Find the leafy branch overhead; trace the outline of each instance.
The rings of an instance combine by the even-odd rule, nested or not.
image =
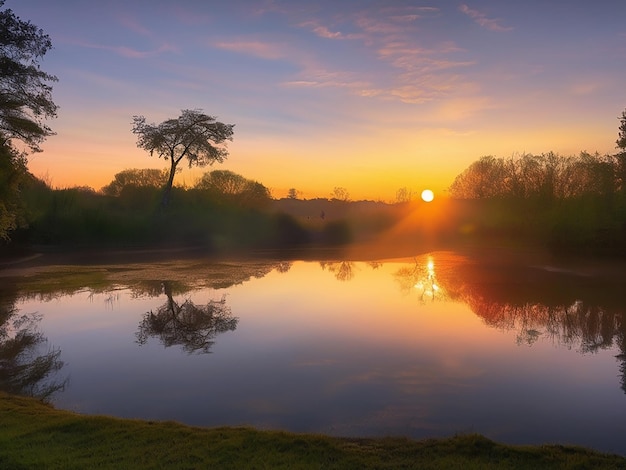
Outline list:
[[[49,83],[57,81],[57,77],[40,70],[39,61],[52,46],[49,36],[30,22],[21,20],[11,9],[0,11],[0,138],[5,146],[15,139],[22,141],[33,151],[41,151],[39,144],[47,137],[55,133],[44,123],[44,119],[55,117],[58,107],[51,99],[52,87]],[[0,0],[0,7],[4,4],[4,0]]]

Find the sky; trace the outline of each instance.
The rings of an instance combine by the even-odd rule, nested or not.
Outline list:
[[[29,169],[55,187],[90,186],[97,190],[112,181],[116,173],[131,168],[167,168],[167,162],[138,148],[131,130],[133,116],[142,115],[153,124],[179,116],[182,109],[199,109],[225,123],[235,124],[234,140],[228,144],[230,156],[224,163],[198,169],[186,169],[176,176],[176,182],[190,186],[206,171],[225,168],[262,183],[278,198],[294,187],[303,198],[330,197],[335,187],[345,188],[352,199],[393,201],[399,188],[407,188],[416,195],[427,187],[442,196],[458,174],[482,156],[510,157],[523,153],[556,152],[565,156],[587,152],[614,153],[620,116],[626,105],[626,0],[528,0],[523,2],[498,0],[324,0],[104,0],[97,2],[74,0],[6,0],[4,7],[41,28],[52,39],[53,47],[42,60],[41,69],[58,77],[52,96],[59,108],[58,117],[48,123],[56,133],[43,144],[43,152],[29,156]]]

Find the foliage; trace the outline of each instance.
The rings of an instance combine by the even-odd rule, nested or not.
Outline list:
[[[159,124],[147,124],[145,116],[134,116],[132,132],[137,135],[137,146],[170,162],[170,169],[163,196],[162,206],[168,205],[174,177],[179,164],[183,159],[187,160],[190,167],[195,165],[201,167],[217,162],[222,162],[229,155],[224,143],[232,138],[234,125],[221,123],[213,116],[206,115],[200,110],[183,110],[178,118],[167,120]]]
[[[397,190],[396,195],[396,202],[399,203],[408,203],[411,201],[413,194],[412,196],[412,191],[406,187],[402,187]]]
[[[51,99],[52,87],[48,84],[57,78],[40,70],[39,61],[51,47],[51,42],[48,36],[30,22],[21,20],[9,9],[0,11],[0,239],[9,240],[9,234],[24,224],[26,219],[21,198],[21,189],[29,178],[26,167],[26,154],[15,147],[14,140],[20,141],[32,151],[40,151],[39,144],[48,136],[53,134],[52,130],[44,123],[44,119],[56,116],[57,107]],[[0,7],[4,6],[4,0],[0,0]]]
[[[56,116],[57,107],[51,99],[52,88],[49,83],[58,79],[54,76],[43,72],[40,68],[39,61],[52,46],[49,37],[34,25],[17,17],[11,9],[0,11],[0,136],[3,145],[9,145],[13,139],[20,140],[34,151],[40,151],[39,144],[48,136],[54,133],[44,122],[45,118]],[[0,7],[4,4],[4,0],[0,0]]]
[[[290,433],[278,431],[260,431],[250,428],[208,428],[190,427],[175,423],[118,419],[109,417],[85,416],[58,410],[26,398],[0,394],[0,468],[46,468],[50,469],[107,468],[247,468],[300,469],[316,468],[335,469],[463,468],[468,469],[532,468],[553,469],[595,468],[612,469],[624,468],[626,461],[622,456],[603,454],[579,447],[551,445],[547,446],[512,446],[499,444],[479,435],[474,434],[418,441],[404,438],[358,439],[329,437],[320,435]]]
[[[23,193],[28,227],[16,231],[13,243],[64,246],[71,246],[72,250],[93,247],[126,248],[151,246],[168,247],[201,247],[210,251],[250,250],[256,248],[283,248],[282,241],[287,241],[289,245],[308,242],[308,231],[290,215],[275,213],[257,193],[266,198],[266,189],[256,192],[256,182],[251,192],[242,194],[236,202],[199,189],[172,188],[174,196],[167,212],[159,210],[160,188],[125,186],[117,197],[95,192],[89,188],[50,189],[42,185],[30,185]]]
[[[626,110],[621,114],[618,136],[616,143],[617,148],[619,151],[615,156],[617,167],[617,173],[616,177],[618,188],[622,193],[626,194]]]
[[[40,353],[41,347],[46,344],[47,340],[36,328],[37,324],[40,319],[36,314],[19,314],[12,301],[2,298],[0,302],[0,390],[11,393],[29,396],[43,400],[47,400],[56,392],[61,390],[65,387],[67,380],[58,382],[52,379],[55,373],[61,369],[64,364],[60,359],[60,350],[56,349],[49,350],[45,353]]]
[[[335,187],[331,195],[332,199],[345,202],[349,201],[350,198],[349,193],[347,189],[343,187]]]
[[[622,162],[618,155],[602,155],[583,152],[578,157],[563,157],[552,153],[537,155],[525,155],[507,159],[488,156],[473,163],[456,178],[450,189],[450,195],[459,200],[474,201],[476,209],[472,220],[474,235],[478,237],[493,236],[531,240],[546,244],[554,252],[583,252],[589,254],[610,254],[626,255],[626,198],[622,188]]]
[[[605,195],[614,193],[615,189],[614,171],[615,161],[613,157],[583,152],[577,157],[563,157],[551,152],[546,154],[536,155],[525,154],[518,157],[506,159],[486,156],[473,163],[455,179],[449,190],[452,197],[462,199],[487,199],[491,198],[514,199],[533,199],[549,202],[587,195]]]
[[[297,199],[300,192],[295,188],[291,188],[288,191],[288,195],[286,196],[290,199]]]
[[[130,187],[135,188],[163,188],[167,182],[169,174],[167,170],[149,169],[127,169],[116,174],[113,181],[101,189],[103,194],[114,196],[119,196],[123,190]]]
[[[289,247],[306,244],[310,242],[310,235],[304,227],[294,218],[284,213],[279,213],[274,216],[272,221],[273,231],[271,238],[276,246]]]
[[[265,207],[270,203],[271,198],[269,189],[259,182],[247,179],[240,175],[228,170],[216,170],[205,173],[197,183],[194,188],[209,192],[212,196],[220,199],[224,201],[247,207]]]
[[[329,245],[345,245],[351,242],[353,238],[349,224],[343,220],[329,221],[324,227],[322,233],[323,241]]]
[[[618,135],[618,139],[616,142],[618,148],[623,151],[626,151],[626,109],[622,114],[620,118],[620,123]]]
[[[23,155],[18,154],[14,149],[6,145],[0,145],[0,239],[8,240],[10,232],[24,224],[23,211],[23,205],[20,196],[20,192],[27,179],[26,161]]]

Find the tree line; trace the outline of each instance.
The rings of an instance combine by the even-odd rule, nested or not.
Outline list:
[[[473,163],[469,167],[456,177],[449,190],[451,196],[460,199],[488,199],[492,198],[525,199],[537,199],[543,202],[588,196],[597,196],[609,198],[617,194],[626,195],[626,109],[619,118],[618,138],[616,142],[617,153],[602,155],[595,153],[582,152],[577,156],[561,156],[552,152],[537,155],[527,154],[506,158],[498,158],[494,156],[485,156]]]
[[[492,198],[515,199],[534,199],[546,202],[586,196],[595,196],[608,198],[626,191],[626,187],[622,169],[624,159],[619,155],[604,155],[582,152],[577,156],[563,156],[550,152],[537,155],[527,154],[506,158],[500,158],[492,156],[485,156],[473,163],[469,167],[456,177],[449,190],[451,196],[460,199],[488,199]]]
[[[272,200],[270,190],[265,186],[257,181],[248,179],[243,176],[229,170],[215,170],[205,173],[190,189],[206,192],[209,197],[221,200],[226,203],[253,208],[260,208],[267,207]],[[132,194],[144,190],[161,190],[165,187],[168,194],[164,197],[169,200],[172,189],[169,185],[170,175],[170,170],[148,169],[126,169],[116,174],[111,182],[100,190],[103,195],[125,198],[132,198]]]
[[[463,221],[471,230],[474,239],[505,238],[539,243],[558,253],[579,253],[626,256],[626,109],[620,116],[615,155],[583,152],[576,156],[562,156],[551,152],[538,155],[525,154],[506,158],[487,156],[480,158],[458,175],[449,189],[450,197],[464,207]]]

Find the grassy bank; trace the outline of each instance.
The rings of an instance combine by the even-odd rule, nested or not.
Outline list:
[[[35,400],[0,393],[0,469],[133,468],[255,468],[288,469],[307,468],[344,469],[387,468],[391,469],[412,468],[436,469],[441,468],[485,469],[496,468],[592,468],[615,469],[626,467],[626,459],[575,447],[549,446],[508,446],[498,444],[478,435],[467,435],[444,439],[416,441],[400,438],[374,439],[348,439],[270,431],[259,431],[249,428],[194,428],[170,422],[154,422],[79,415],[54,409]]]

